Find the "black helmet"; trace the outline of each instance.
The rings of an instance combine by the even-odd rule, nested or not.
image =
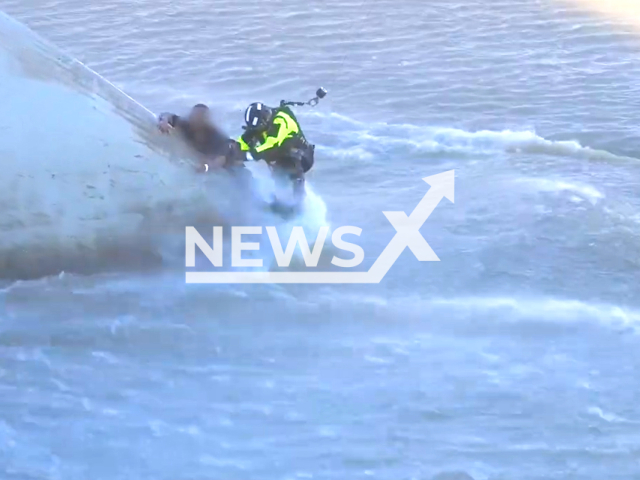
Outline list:
[[[245,121],[248,129],[258,129],[266,127],[267,124],[271,118],[272,112],[270,108],[259,102],[255,102],[248,107],[245,112]]]

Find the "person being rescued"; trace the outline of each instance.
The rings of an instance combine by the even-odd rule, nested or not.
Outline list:
[[[248,152],[254,160],[264,160],[270,167],[274,175],[278,178],[289,178],[293,184],[295,200],[300,200],[304,195],[305,174],[311,169],[314,163],[314,154],[315,146],[308,143],[293,112],[288,107],[272,108],[268,107],[261,103],[257,102],[251,104],[246,110],[244,132],[238,140],[240,148],[243,152]]]
[[[212,122],[209,108],[203,104],[197,104],[191,110],[188,117],[184,118],[172,113],[162,113],[158,119],[158,127],[161,132],[167,134],[174,130],[178,131],[189,145],[194,149],[200,161],[198,170],[205,171],[220,169],[227,169],[230,173],[243,176],[248,173],[244,166],[245,155],[240,149],[238,143],[227,136]]]

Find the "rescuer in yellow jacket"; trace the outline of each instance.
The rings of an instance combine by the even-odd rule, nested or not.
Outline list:
[[[261,103],[253,103],[245,110],[245,131],[238,140],[242,151],[250,153],[255,160],[263,160],[268,163],[275,175],[286,175],[291,179],[294,185],[294,193],[299,196],[304,194],[304,174],[312,168],[314,161],[314,154],[315,146],[308,143],[293,112],[285,106],[276,109],[268,107]]]

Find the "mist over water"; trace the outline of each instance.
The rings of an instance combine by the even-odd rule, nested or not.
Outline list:
[[[355,2],[295,3],[217,3],[32,1],[0,0],[0,9],[65,50],[115,85],[102,81],[6,17],[0,17],[0,150],[3,154],[0,209],[0,477],[10,479],[282,479],[305,478],[625,479],[637,477],[638,426],[639,206],[640,140],[635,102],[640,65],[637,34],[573,3],[516,1]],[[420,230],[441,261],[419,263],[407,249],[379,285],[186,285],[184,279],[184,226],[195,224],[202,232],[246,222],[277,226],[284,242],[294,223],[305,225],[311,239],[319,226],[358,225],[367,268],[396,233],[382,211],[412,211],[429,188],[421,178],[454,169],[455,203],[443,200]],[[152,111],[186,112],[194,103],[206,102],[229,135],[238,135],[245,106],[254,101],[306,100],[322,84],[330,93],[316,108],[296,111],[309,138],[317,144],[316,163],[308,179],[313,193],[303,215],[291,222],[274,218],[239,193],[230,178],[195,175],[182,146],[154,131]],[[258,181],[268,181],[256,164]]]

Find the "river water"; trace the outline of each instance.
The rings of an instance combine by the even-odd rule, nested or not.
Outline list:
[[[376,258],[395,233],[382,211],[411,211],[429,188],[420,178],[455,169],[455,203],[443,199],[421,230],[441,262],[418,262],[407,249],[379,285],[187,285],[175,269],[71,273],[7,282],[0,298],[0,477],[7,480],[394,479],[631,479],[640,476],[640,352],[637,328],[640,317],[640,176],[640,134],[637,123],[640,65],[640,39],[632,27],[583,11],[575,4],[539,0],[325,1],[154,1],[0,0],[3,10],[75,56],[153,111],[186,111],[194,103],[207,102],[226,131],[238,134],[244,108],[249,102],[307,99],[320,84],[331,93],[316,109],[299,112],[307,135],[317,146],[316,165],[308,178],[332,225],[359,225],[368,262]]]

